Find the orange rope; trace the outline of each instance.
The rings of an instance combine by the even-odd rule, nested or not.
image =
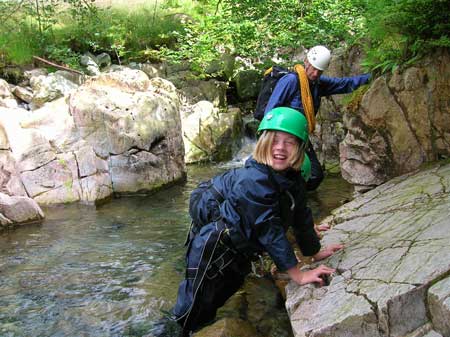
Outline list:
[[[273,67],[271,67],[267,69],[264,73],[264,77],[271,73],[273,69]]]
[[[310,91],[309,82],[307,77],[306,72],[303,66],[299,64],[294,65],[294,69],[297,73],[299,77],[299,83],[301,94],[301,98],[306,118],[308,122],[308,127],[310,135],[314,132],[316,121],[315,117],[313,101],[312,96]]]

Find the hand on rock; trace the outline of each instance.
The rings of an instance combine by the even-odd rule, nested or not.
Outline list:
[[[315,224],[314,227],[315,230],[317,234],[321,239],[323,235],[323,232],[327,231],[332,227],[328,224],[324,223],[325,224],[318,224],[320,225]]]
[[[335,272],[335,269],[328,267],[324,265],[320,265],[320,266],[314,269],[307,271],[300,271],[296,266],[288,270],[289,275],[292,280],[301,285],[304,285],[310,283],[317,283],[322,287],[325,283],[325,278]]]
[[[329,257],[333,255],[336,252],[344,248],[345,247],[341,244],[332,244],[328,246],[327,246],[323,249],[314,255],[313,258],[315,261],[319,261]]]

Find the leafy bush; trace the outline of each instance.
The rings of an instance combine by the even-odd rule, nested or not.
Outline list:
[[[366,13],[369,28],[368,33],[371,43],[368,49],[368,56],[365,62],[366,66],[373,71],[381,73],[395,69],[400,65],[409,65],[424,55],[430,53],[437,47],[450,48],[450,42],[449,36],[450,26],[449,0],[378,0],[366,2]]]

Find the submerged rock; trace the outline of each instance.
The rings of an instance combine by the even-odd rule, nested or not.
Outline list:
[[[214,324],[203,329],[194,335],[194,337],[232,337],[236,336],[243,337],[259,337],[261,336],[251,324],[241,319],[231,318],[224,318],[214,323]]]

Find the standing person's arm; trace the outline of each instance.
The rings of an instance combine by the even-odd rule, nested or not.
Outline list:
[[[265,110],[265,114],[274,108],[281,106],[290,106],[289,104],[293,99],[295,95],[299,93],[298,80],[298,76],[293,73],[289,73],[282,77],[277,83],[270,97]]]
[[[328,96],[336,94],[342,94],[349,93],[355,90],[362,85],[367,84],[371,78],[370,74],[357,75],[357,76],[337,78],[333,77],[321,76],[319,80],[319,84],[320,96]]]

